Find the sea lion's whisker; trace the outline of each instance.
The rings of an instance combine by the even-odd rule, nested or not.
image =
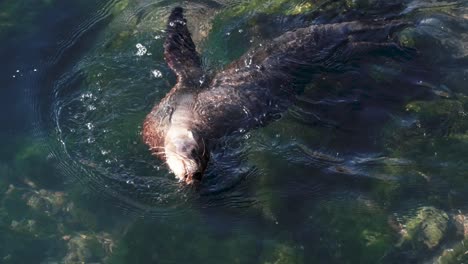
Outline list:
[[[149,148],[149,150],[158,149],[163,149],[166,147],[162,146],[153,146]]]
[[[201,137],[202,142],[203,146],[203,149],[202,158],[205,154],[206,148],[205,147],[205,143],[203,137]]]

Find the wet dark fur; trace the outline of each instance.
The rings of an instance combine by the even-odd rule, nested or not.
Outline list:
[[[246,130],[264,125],[277,114],[285,110],[292,101],[296,88],[313,78],[314,72],[334,71],[351,60],[356,61],[364,54],[381,50],[402,50],[398,45],[390,41],[391,33],[407,24],[400,21],[347,22],[336,24],[316,25],[287,32],[267,43],[253,49],[209,79],[201,67],[201,61],[186,25],[182,8],[175,8],[168,19],[167,36],[165,43],[165,59],[177,76],[177,83],[160,103],[156,105],[148,115],[144,123],[143,136],[145,143],[149,145],[152,152],[164,161],[164,139],[171,122],[171,116],[182,104],[192,110],[189,127],[199,143],[200,150],[193,156],[201,163],[198,178],[204,170],[208,161],[210,147],[216,139],[242,129]]]

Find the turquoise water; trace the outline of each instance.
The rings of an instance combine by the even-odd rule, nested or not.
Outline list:
[[[381,0],[331,1],[276,0],[268,1],[225,0],[180,2],[166,1],[76,1],[69,3],[52,0],[27,2],[0,0],[0,108],[0,145],[0,263],[463,263],[468,261],[468,124],[468,4],[464,1]],[[213,152],[207,173],[198,190],[179,184],[163,163],[151,156],[141,139],[141,126],[146,113],[174,86],[175,78],[163,59],[164,28],[169,11],[178,4],[185,8],[189,27],[206,69],[214,73],[240,56],[251,47],[262,44],[287,31],[316,24],[355,20],[402,19],[413,22],[412,26],[397,33],[395,40],[408,49],[407,56],[391,54],[369,55],[337,72],[315,72],[314,78],[297,96],[293,106],[276,121],[266,126],[224,139],[220,148]]]

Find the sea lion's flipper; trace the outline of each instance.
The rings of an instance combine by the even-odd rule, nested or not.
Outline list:
[[[169,17],[166,30],[167,34],[164,46],[165,52],[164,50],[165,59],[169,66],[178,77],[178,82],[191,82],[196,79],[198,80],[202,75],[201,62],[200,58],[198,54],[190,33],[187,27],[187,22],[183,15],[183,9],[180,7],[176,7],[172,11]]]
[[[395,21],[355,21],[332,24],[320,24],[287,32],[276,38],[264,47],[255,49],[242,59],[251,61],[251,64],[261,66],[263,73],[283,74],[301,77],[296,74],[306,72],[310,69],[328,70],[333,71],[341,68],[350,61],[358,61],[369,54],[384,55],[392,54],[410,57],[411,51],[398,45],[395,32],[412,25],[405,21],[393,20]],[[237,63],[242,66],[243,60]]]

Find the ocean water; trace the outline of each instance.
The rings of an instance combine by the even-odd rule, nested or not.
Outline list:
[[[139,0],[73,1],[40,0],[31,2],[2,0],[0,9],[0,263],[464,263],[468,262],[468,39],[468,3],[464,1],[389,0],[274,0],[160,1]],[[163,59],[166,19],[175,6],[182,6],[193,38],[208,74],[218,71],[253,47],[266,43],[285,32],[312,25],[347,21],[402,20],[412,23],[388,39],[404,48],[404,53],[369,54],[335,72],[314,71],[311,81],[296,94],[293,105],[276,120],[263,127],[226,137],[212,154],[207,172],[198,189],[179,184],[162,162],[151,156],[141,137],[142,123],[147,113],[175,85],[175,77]]]

